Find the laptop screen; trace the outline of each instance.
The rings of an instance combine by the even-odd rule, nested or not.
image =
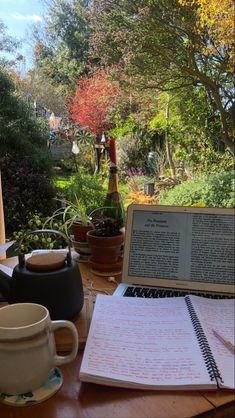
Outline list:
[[[180,288],[233,293],[234,289],[234,209],[228,209],[161,206],[155,205],[139,205],[133,204],[128,207],[128,212],[124,256],[123,279],[126,283],[152,285],[175,288]]]

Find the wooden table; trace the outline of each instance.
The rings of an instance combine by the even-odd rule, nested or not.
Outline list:
[[[37,405],[25,407],[12,407],[4,404],[0,404],[0,418],[112,418],[177,418],[192,417],[233,418],[235,414],[235,398],[233,393],[225,393],[220,391],[214,392],[164,392],[114,388],[80,382],[78,377],[82,356],[82,351],[79,351],[78,355],[75,361],[65,366],[60,366],[64,379],[61,389],[53,396],[49,399]],[[91,273],[86,263],[79,263],[79,265],[85,286],[89,288],[93,293],[100,292],[112,294],[117,283],[109,282],[106,277],[98,277]],[[1,262],[4,264],[13,267],[17,262],[17,258],[11,258]],[[120,278],[115,278],[119,282]]]

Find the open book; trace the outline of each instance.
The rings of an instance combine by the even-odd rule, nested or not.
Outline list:
[[[80,377],[81,381],[114,386],[160,390],[213,389],[221,388],[228,389],[235,389],[234,374],[234,353],[230,352],[213,333],[212,329],[221,330],[224,337],[234,343],[234,299],[215,300],[196,296],[191,296],[173,298],[151,299],[108,296],[98,295],[96,301],[92,320],[85,349],[80,371]]]

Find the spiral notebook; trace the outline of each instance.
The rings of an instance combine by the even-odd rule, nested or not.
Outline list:
[[[235,388],[234,375],[234,354],[213,334],[213,329],[221,330],[225,339],[234,343],[234,299],[209,299],[192,295],[184,297],[152,299],[138,298],[123,298],[111,296],[98,295],[96,301],[90,328],[80,370],[80,380],[105,385],[134,388],[165,390],[215,390],[219,387],[227,390]]]
[[[128,207],[123,261],[122,282],[117,288],[114,294],[118,296],[139,296],[143,297],[184,296],[189,293],[201,296],[216,297],[234,297],[234,269],[234,209],[222,208],[187,207],[155,205],[132,204]]]

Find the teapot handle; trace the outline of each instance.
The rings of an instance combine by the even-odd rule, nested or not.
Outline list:
[[[72,258],[71,253],[71,247],[70,242],[68,238],[63,232],[52,229],[40,229],[42,230],[37,230],[31,231],[25,234],[23,238],[21,240],[19,244],[19,255],[18,253],[19,266],[22,267],[25,265],[25,254],[21,251],[21,247],[24,240],[27,236],[34,234],[39,234],[43,233],[54,234],[58,235],[63,238],[66,242],[68,247],[68,252],[66,257],[67,263],[69,266],[71,263]]]

